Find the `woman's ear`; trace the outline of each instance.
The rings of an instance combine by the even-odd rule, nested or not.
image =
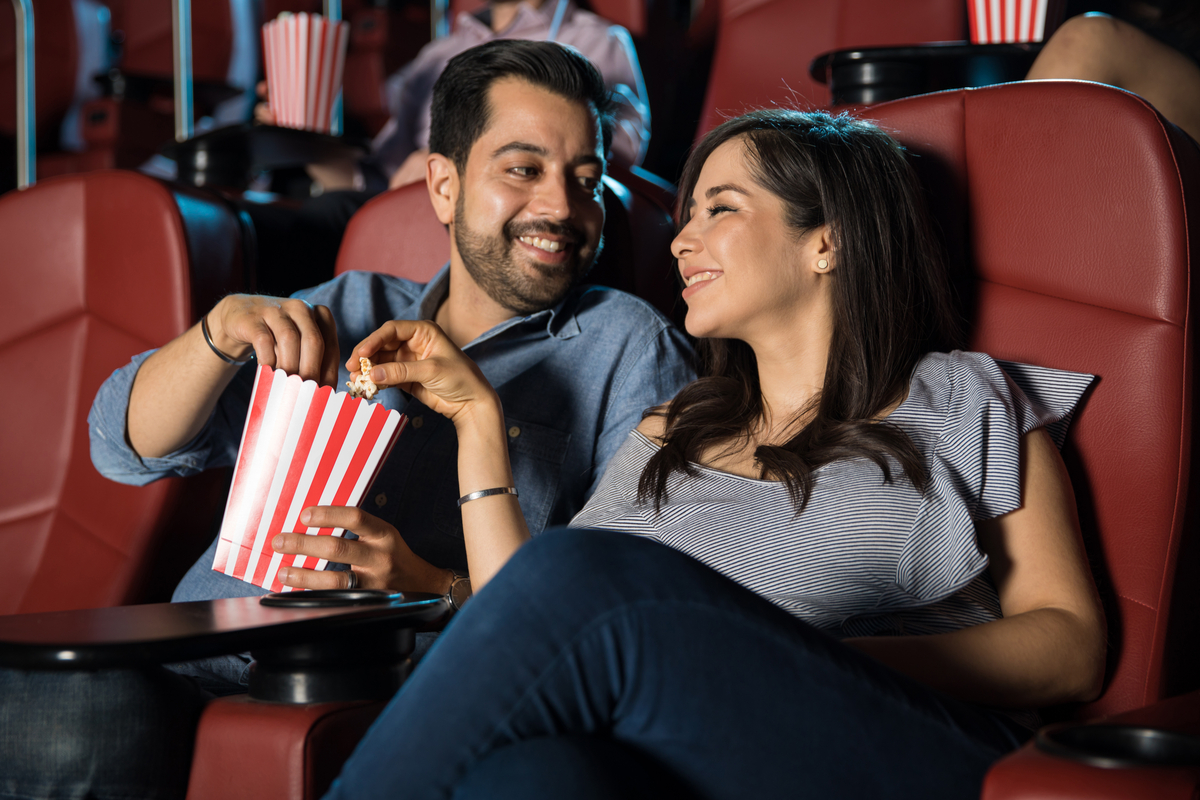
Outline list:
[[[807,254],[811,262],[811,269],[818,274],[826,274],[832,272],[836,267],[832,228],[827,224],[814,229],[809,235],[807,242]]]
[[[453,222],[456,203],[460,186],[456,167],[447,157],[438,153],[431,153],[428,157],[426,165],[426,181],[431,201],[439,221],[448,226]]]

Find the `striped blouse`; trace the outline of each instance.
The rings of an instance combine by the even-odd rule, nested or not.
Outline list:
[[[1093,376],[1009,363],[1001,365],[984,354],[958,352],[926,354],[914,369],[907,397],[887,419],[906,432],[926,458],[932,479],[923,495],[902,476],[886,484],[878,467],[864,458],[834,462],[816,470],[810,503],[797,516],[783,482],[748,478],[698,465],[696,476],[674,473],[660,514],[635,500],[639,476],[657,446],[635,430],[616,454],[595,494],[570,525],[621,530],[653,538],[687,553],[835,637],[946,632],[1001,618],[999,599],[986,570],[989,561],[976,542],[975,523],[1015,510],[1021,505],[1019,438],[1043,425],[1061,448],[1072,413]],[[892,463],[893,477],[901,475],[898,464]]]

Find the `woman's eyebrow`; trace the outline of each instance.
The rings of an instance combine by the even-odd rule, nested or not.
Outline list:
[[[706,199],[710,199],[724,191],[730,191],[739,193],[745,195],[750,195],[747,191],[741,187],[735,184],[722,184],[708,188],[705,192]]]

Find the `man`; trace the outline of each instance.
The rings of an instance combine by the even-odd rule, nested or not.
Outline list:
[[[427,181],[435,210],[451,231],[451,263],[427,286],[375,274],[352,273],[290,299],[238,296],[224,298],[206,317],[207,332],[198,325],[158,351],[140,355],[105,382],[89,415],[94,463],[108,477],[135,484],[233,462],[237,451],[255,365],[232,366],[254,352],[258,362],[340,387],[350,349],[389,318],[433,318],[478,365],[502,399],[519,504],[533,533],[568,521],[591,494],[611,457],[647,407],[665,401],[692,377],[686,341],[643,301],[615,291],[576,285],[599,251],[604,215],[600,185],[612,121],[602,78],[585,59],[562,45],[502,40],[454,58],[436,87]],[[0,793],[18,797],[39,794],[21,787],[46,786],[45,775],[96,785],[123,796],[161,796],[131,786],[184,789],[192,730],[204,698],[196,684],[215,694],[236,691],[247,682],[247,660],[231,657],[141,673],[44,674],[0,671],[0,726],[20,735],[0,735]],[[356,541],[282,533],[273,544],[281,551],[314,555],[349,565],[352,572],[290,569],[281,580],[295,587],[345,587],[353,574],[360,586],[445,593],[466,565],[457,500],[456,441],[452,424],[392,388],[377,398],[411,417],[373,487],[365,509],[309,508],[305,524],[342,526],[360,535]],[[183,579],[174,597],[179,601],[259,594],[263,590],[212,571],[212,548]],[[68,714],[70,725],[21,724]],[[83,745],[65,746],[63,735]]]
[[[431,128],[433,86],[451,58],[482,43],[505,39],[555,41],[573,47],[597,66],[616,103],[611,144],[613,159],[624,165],[641,164],[650,134],[650,117],[646,91],[634,46],[627,30],[578,7],[572,0],[495,0],[474,14],[460,13],[452,34],[427,44],[410,63],[388,80],[388,104],[393,116],[373,142],[371,155],[360,162],[348,159],[307,165],[308,171],[324,193],[307,201],[298,209],[275,205],[243,204],[254,223],[260,242],[259,286],[270,292],[289,293],[329,278],[343,233],[351,216],[372,197],[386,189],[424,180]],[[265,103],[255,109],[258,120],[272,124],[275,119]]]

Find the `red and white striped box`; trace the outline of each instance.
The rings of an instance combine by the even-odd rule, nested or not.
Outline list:
[[[333,23],[316,14],[283,12],[278,18],[262,25],[263,49],[270,103],[277,125],[330,133],[335,99],[340,91],[350,27],[344,22]]]
[[[212,570],[273,591],[289,591],[275,578],[281,565],[325,570],[328,561],[306,556],[285,556],[274,551],[270,542],[279,532],[302,532],[311,535],[344,535],[344,528],[298,528],[298,516],[303,509],[315,505],[358,506],[407,421],[404,414],[313,382],[260,365],[256,377]]]
[[[975,44],[989,44],[1043,41],[1061,21],[1065,8],[1064,0],[966,0],[967,4],[971,42]]]

